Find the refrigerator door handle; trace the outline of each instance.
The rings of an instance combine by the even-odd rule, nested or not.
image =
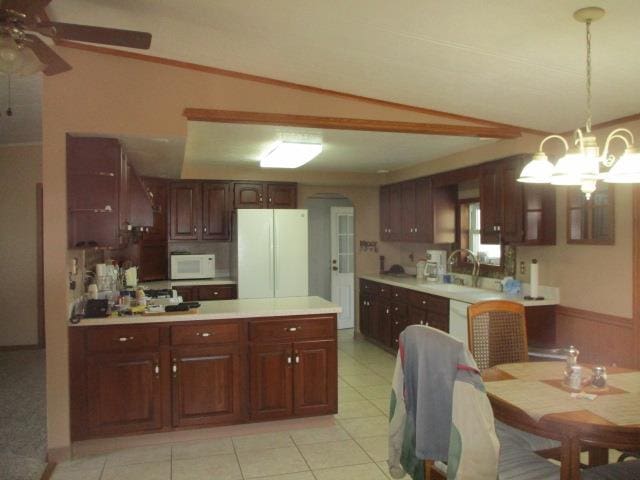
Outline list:
[[[275,297],[274,291],[275,292],[274,284],[275,280],[274,265],[274,230],[274,225],[270,224],[268,227],[269,261],[269,286],[272,293]]]

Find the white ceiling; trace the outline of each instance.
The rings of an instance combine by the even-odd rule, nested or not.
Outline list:
[[[222,164],[246,167],[257,167],[260,159],[273,148],[278,141],[312,143],[322,143],[323,147],[322,153],[299,169],[304,170],[314,170],[375,173],[380,170],[390,171],[437,158],[496,140],[484,140],[474,137],[456,137],[341,130],[285,127],[262,125],[249,125],[197,122],[189,122],[186,146],[184,156],[184,164],[205,164],[209,165]]]
[[[177,2],[173,0],[53,0],[48,10],[54,20],[144,30],[154,34],[150,54],[347,92],[548,131],[567,131],[584,124],[585,64],[584,26],[571,19],[573,11],[592,3],[607,9],[606,17],[593,25],[594,119],[596,123],[640,112],[640,96],[636,92],[640,69],[636,54],[640,49],[640,37],[637,33],[640,5],[637,0],[480,0],[402,0],[398,1],[378,0],[197,0]]]
[[[124,136],[118,137],[121,142],[129,160],[139,174],[146,176],[165,178],[180,178],[183,164],[185,147],[185,140],[181,138],[151,138]]]

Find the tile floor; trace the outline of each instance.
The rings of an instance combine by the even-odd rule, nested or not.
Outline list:
[[[252,435],[234,436],[162,445],[131,448],[102,455],[80,458],[59,464],[54,473],[53,480],[240,480],[248,479],[275,480],[383,480],[389,478],[386,472],[388,420],[388,400],[395,361],[395,357],[364,341],[353,339],[353,330],[341,330],[339,334],[339,409],[332,426],[288,430],[285,422],[282,431]]]

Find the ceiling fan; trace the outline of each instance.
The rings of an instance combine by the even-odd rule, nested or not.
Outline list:
[[[71,66],[42,40],[36,33],[56,40],[68,40],[142,49],[149,49],[151,41],[151,33],[49,21],[44,9],[52,0],[0,0],[0,71],[7,74],[28,75],[41,71],[46,75],[55,75],[70,70]]]

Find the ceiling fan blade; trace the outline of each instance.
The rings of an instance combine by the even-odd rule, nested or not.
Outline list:
[[[42,29],[42,34],[49,36],[55,39],[62,39],[93,43],[103,44],[142,49],[149,49],[151,41],[151,34],[144,32],[109,28],[75,24],[56,22],[42,22],[37,25],[38,30]],[[53,33],[50,31],[53,26]]]
[[[46,75],[53,75],[67,71],[73,68],[68,63],[38,37],[32,34],[27,34],[25,37],[27,46],[32,49],[32,50],[39,60],[41,62],[46,65],[45,69],[42,71]]]

